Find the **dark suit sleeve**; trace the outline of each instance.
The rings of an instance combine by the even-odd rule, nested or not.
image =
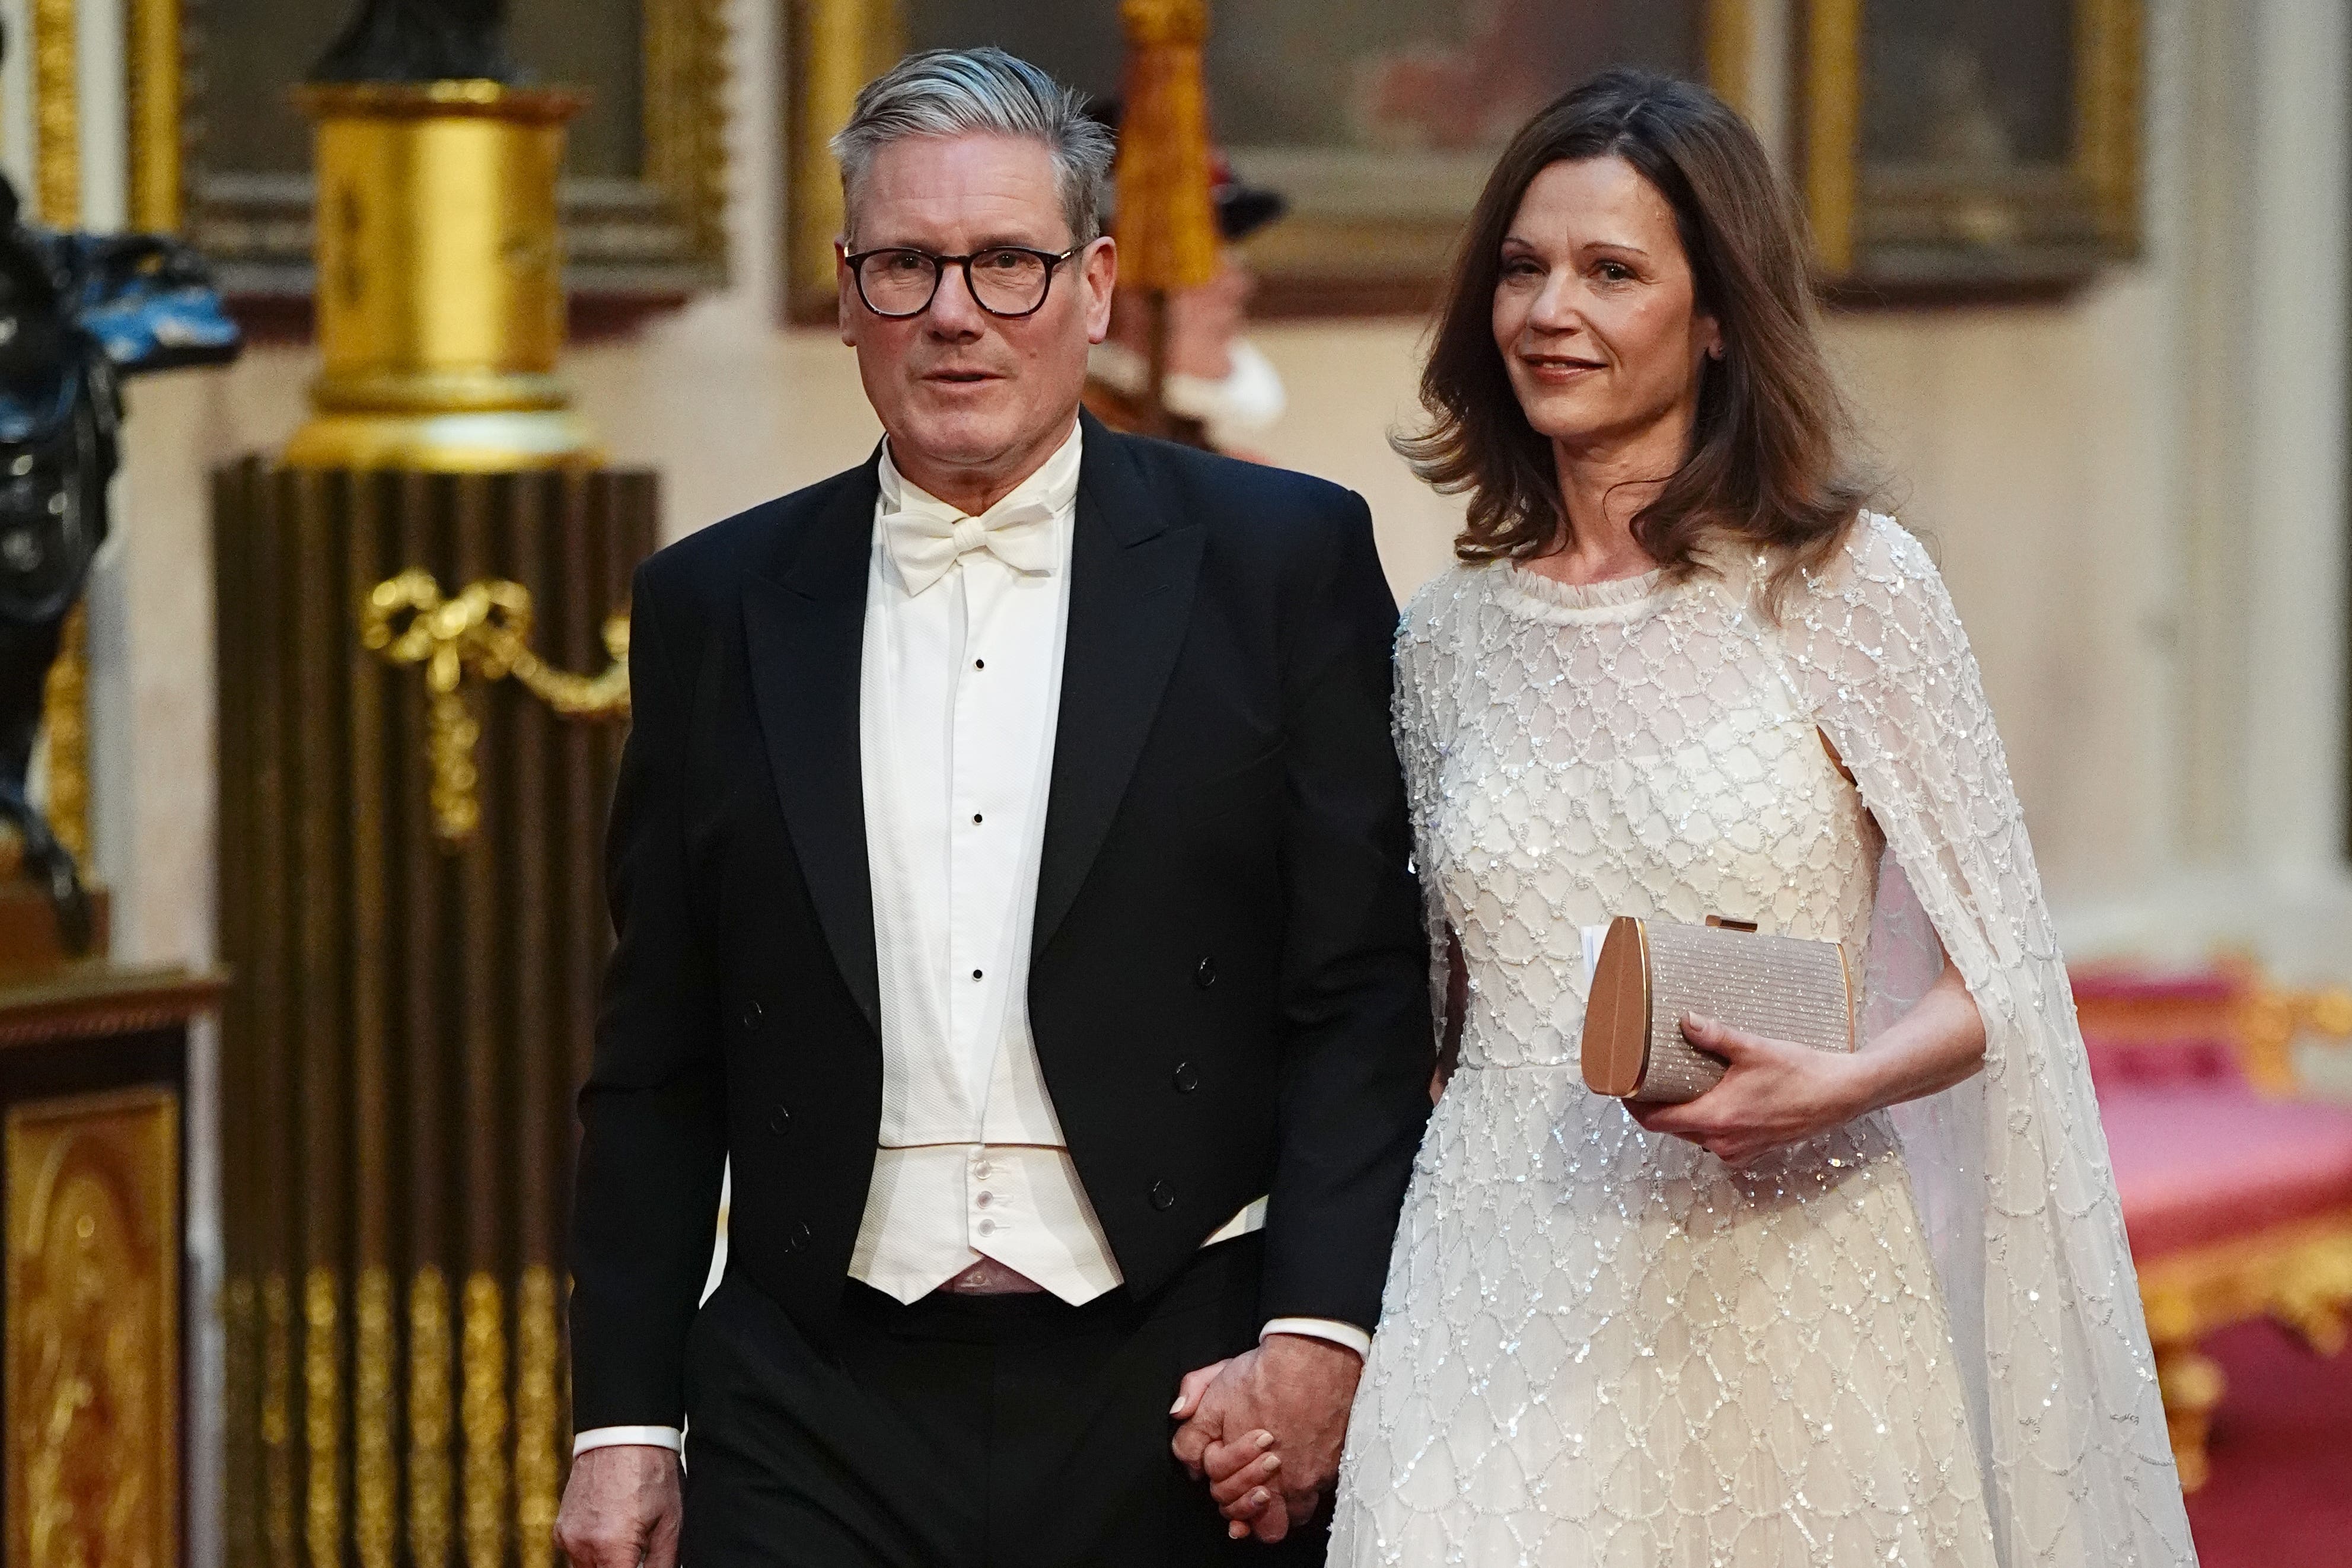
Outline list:
[[[571,1325],[575,1422],[580,1430],[615,1425],[678,1426],[682,1414],[685,1341],[710,1262],[726,1148],[715,971],[693,915],[683,821],[690,684],[642,566],[634,589],[630,655],[633,713],[608,828],[607,882],[617,942],[606,972],[592,1068],[579,1100],[583,1128],[572,1226]]]
[[[1280,997],[1287,1046],[1278,1115],[1278,1147],[1269,1209],[1262,1308],[1265,1317],[1318,1317],[1374,1328],[1402,1198],[1426,1117],[1432,1065],[1425,954],[1410,861],[1407,813],[1389,714],[1396,609],[1377,556],[1368,509],[1351,494],[1338,526],[1320,531],[1306,587],[1286,609],[1285,702],[1287,802],[1282,855],[1287,904]]]

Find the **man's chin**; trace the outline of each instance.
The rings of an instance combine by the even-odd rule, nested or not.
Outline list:
[[[985,464],[1019,444],[1024,426],[1016,411],[1003,408],[916,408],[908,409],[906,427],[893,436],[936,461],[961,466]]]

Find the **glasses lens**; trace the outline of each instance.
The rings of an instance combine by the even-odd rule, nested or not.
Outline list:
[[[1042,302],[1050,280],[1046,258],[1031,250],[1002,248],[981,252],[972,258],[971,273],[972,286],[980,304],[997,313],[1020,314],[1035,310]]]
[[[936,261],[921,252],[903,249],[878,251],[864,258],[859,265],[859,283],[866,303],[876,311],[888,316],[918,313],[929,303],[935,288],[938,273]]]

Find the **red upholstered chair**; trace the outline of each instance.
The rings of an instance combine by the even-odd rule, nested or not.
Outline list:
[[[2158,1363],[2173,1446],[2186,1489],[2203,1483],[2210,1414],[2223,1392],[2221,1368],[2196,1349],[2202,1337],[2234,1321],[2270,1315],[2297,1331],[2316,1353],[2333,1354],[2344,1347],[2352,1293],[2352,1105],[2301,1096],[2293,1047],[2304,1037],[2352,1037],[2352,991],[2289,992],[2271,986],[2253,964],[2234,959],[2189,974],[2167,974],[2107,964],[2076,970],[2073,981]]]

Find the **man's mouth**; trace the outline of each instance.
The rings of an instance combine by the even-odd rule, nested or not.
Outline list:
[[[954,384],[971,384],[999,379],[994,374],[980,370],[942,370],[929,373],[925,376],[927,380]]]

